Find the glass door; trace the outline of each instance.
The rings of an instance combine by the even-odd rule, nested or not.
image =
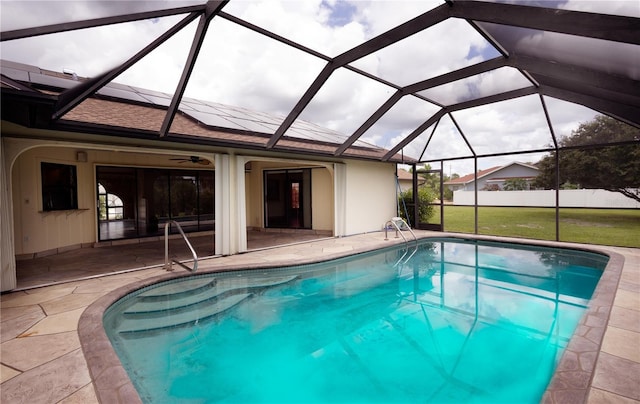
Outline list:
[[[311,228],[311,203],[310,186],[311,172],[308,168],[299,170],[289,170],[265,171],[264,177],[265,207],[265,228],[301,228],[306,229]]]

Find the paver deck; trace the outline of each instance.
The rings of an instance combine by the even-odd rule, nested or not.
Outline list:
[[[89,251],[72,251],[48,258],[38,281],[36,259],[26,264],[26,281],[19,287],[59,281],[66,273],[64,267],[76,277],[87,276],[91,278],[60,283],[3,294],[0,302],[0,403],[99,403],[78,333],[78,323],[81,315],[94,302],[120,287],[157,276],[168,276],[160,265],[164,251],[150,248],[139,248],[134,259],[122,260],[122,252],[100,247],[91,252],[98,255],[85,256]],[[604,334],[597,355],[577,357],[576,366],[585,361],[595,361],[595,370],[590,380],[575,380],[588,388],[588,403],[640,403],[640,249],[596,246],[585,246],[617,254],[625,258],[618,281],[611,285],[615,296],[612,307],[608,308],[605,315],[594,315],[585,323],[580,336],[585,342],[590,339],[589,333],[600,328]],[[271,266],[275,263],[288,265],[310,260],[320,260],[386,246],[400,241],[392,239],[386,242],[382,232],[320,240],[201,261],[199,270],[223,270],[229,268]],[[571,362],[563,362],[568,376],[572,374]],[[421,236],[442,236],[442,233],[417,232]],[[545,397],[545,401],[560,402],[558,397]],[[96,276],[102,272],[111,272],[109,276]],[[558,384],[574,382],[563,378]],[[580,246],[560,242],[559,246]],[[158,265],[150,268],[139,269],[147,265]]]

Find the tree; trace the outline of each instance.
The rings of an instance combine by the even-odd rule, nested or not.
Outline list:
[[[509,178],[504,181],[503,190],[508,191],[513,191],[526,190],[528,189],[528,185],[526,180],[522,178]]]
[[[435,208],[431,204],[436,198],[433,190],[427,187],[422,186],[418,188],[418,213],[421,223],[428,223],[430,218],[432,217],[435,212]],[[410,208],[413,204],[413,192],[411,188],[399,194],[399,202],[401,206],[403,205],[409,207],[407,210],[408,217],[406,217],[404,209],[401,209],[400,216],[408,222],[413,228],[417,223],[415,220],[413,209]]]
[[[423,168],[417,167],[417,172],[419,177],[424,181],[423,186],[429,188],[433,191],[435,195],[440,195],[440,177],[435,173],[430,173],[427,171],[431,170],[431,166],[428,164],[424,164]]]
[[[559,141],[559,155],[560,179],[559,184],[577,184],[580,188],[601,189],[621,193],[626,196],[640,202],[640,129],[630,126],[607,116],[597,116],[594,120],[580,125],[571,135]],[[533,186],[546,189],[556,189],[555,163],[556,151],[541,159],[538,164],[539,172]],[[610,143],[629,142],[637,142],[625,145],[579,148],[572,147]]]
[[[460,175],[456,173],[452,174],[450,177],[441,171],[439,176],[437,173],[430,173],[427,171],[431,170],[431,166],[429,164],[425,164],[421,167],[417,167],[417,171],[418,175],[423,181],[423,186],[429,188],[434,195],[438,198],[440,194],[440,175],[442,175],[442,181],[446,182],[460,177]],[[443,200],[453,200],[453,192],[449,187],[445,187],[443,191]]]

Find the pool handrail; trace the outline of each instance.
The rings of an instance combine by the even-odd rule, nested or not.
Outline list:
[[[173,220],[169,220],[165,223],[164,227],[165,253],[165,258],[164,269],[168,271],[173,271],[172,262],[174,262],[191,272],[196,272],[198,267],[198,259],[197,255],[195,251],[181,227],[177,221]],[[179,231],[179,232],[186,243],[192,254],[194,263],[193,268],[190,268],[186,265],[179,261],[175,259],[169,260],[169,254],[168,256],[169,249],[168,236],[169,224],[174,223]]]
[[[404,235],[402,231],[396,222],[401,222],[409,231],[412,235],[417,245],[417,237],[405,220],[399,217],[393,217],[385,223],[384,227],[385,233],[385,240],[388,240],[388,225],[391,224],[396,230],[396,238],[398,238],[398,234],[400,234],[407,245],[408,241]]]

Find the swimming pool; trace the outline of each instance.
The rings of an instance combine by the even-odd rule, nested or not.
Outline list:
[[[211,402],[353,402],[357,401],[524,402],[539,401],[559,359],[578,322],[607,261],[607,256],[579,251],[445,239],[429,239],[421,242],[418,249],[392,248],[322,264],[265,271],[204,275],[153,285],[124,297],[108,310],[103,320],[109,336],[142,399],[148,402],[186,401]]]

